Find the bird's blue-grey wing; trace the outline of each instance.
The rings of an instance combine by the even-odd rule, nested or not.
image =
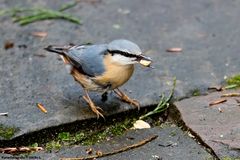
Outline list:
[[[92,77],[95,76],[102,75],[100,74],[104,73],[105,69],[103,62],[104,54],[105,54],[107,50],[107,46],[105,45],[92,45],[88,46],[76,46],[71,48],[65,53],[70,59],[73,66],[81,71],[85,74]]]

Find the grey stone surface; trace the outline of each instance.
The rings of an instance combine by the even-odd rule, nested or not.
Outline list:
[[[212,148],[216,155],[221,158],[228,157],[236,158],[240,158],[240,141],[239,137],[240,133],[240,118],[239,120],[240,106],[236,101],[236,97],[227,97],[227,102],[218,104],[218,105],[209,106],[210,103],[219,100],[221,96],[226,93],[239,93],[240,90],[233,90],[229,91],[212,93],[206,96],[194,97],[177,102],[175,104],[181,115],[181,118],[184,122],[188,128],[189,128],[199,136],[203,141],[206,144],[211,148]],[[221,113],[219,110],[220,107]]]
[[[101,158],[96,159],[108,160],[127,159],[135,160],[139,159],[144,160],[157,160],[158,158],[164,160],[170,159],[173,160],[189,160],[193,158],[197,160],[202,160],[207,159],[213,157],[207,152],[185,133],[176,127],[168,127],[162,128],[156,127],[156,128],[140,130],[134,130],[128,131],[125,135],[117,137],[108,141],[97,144],[93,146],[75,146],[67,148],[62,149],[57,152],[47,153],[35,153],[30,156],[42,157],[40,159],[48,159],[50,160],[62,158],[72,158],[89,156],[86,152],[87,148],[93,148],[93,156],[97,150],[103,153],[112,152],[117,150],[140,142],[152,136],[157,135],[157,138],[144,145],[137,148],[131,149],[124,152],[115,154]]]
[[[210,85],[222,83],[224,77],[239,72],[240,63],[239,54],[239,23],[238,19],[240,12],[239,8],[240,2],[236,1],[212,0],[195,1],[183,0],[165,1],[154,0],[150,1],[136,0],[128,1],[106,0],[94,4],[83,2],[74,8],[67,11],[81,18],[83,25],[79,26],[62,20],[43,21],[34,23],[24,27],[14,24],[7,18],[1,18],[0,34],[1,32],[0,45],[0,112],[9,112],[9,117],[0,117],[1,124],[18,128],[20,130],[12,137],[17,137],[27,133],[49,127],[95,117],[94,115],[80,97],[82,93],[81,89],[67,73],[62,62],[58,60],[56,55],[47,53],[42,49],[48,44],[65,44],[72,43],[79,44],[87,42],[100,43],[108,42],[114,39],[123,38],[129,39],[137,43],[143,50],[147,51],[147,55],[154,59],[155,70],[137,67],[135,73],[128,83],[122,87],[130,96],[139,100],[142,106],[157,104],[160,94],[171,89],[172,77],[177,76],[176,97],[187,96],[191,89],[199,88],[204,89]],[[132,107],[110,96],[109,101],[103,104],[100,100],[100,95],[91,94],[95,102],[102,107],[107,115],[132,109]],[[47,6],[57,9],[64,1],[36,1],[0,0],[0,8],[19,6],[25,7],[32,6]],[[48,31],[48,36],[43,39],[31,36],[32,31]],[[179,54],[168,53],[164,51],[171,47],[183,47],[183,52]],[[4,40],[12,40],[15,44],[14,48],[7,50],[3,49]],[[47,114],[40,112],[36,106],[37,102],[43,103],[47,110]],[[27,45],[26,50],[17,46],[23,44]],[[47,57],[39,57],[34,54],[43,54]]]

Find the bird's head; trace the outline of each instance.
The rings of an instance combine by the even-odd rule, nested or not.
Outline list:
[[[112,56],[113,61],[117,62],[120,64],[125,65],[138,63],[146,67],[150,67],[151,62],[152,62],[151,58],[147,57],[143,55],[141,50],[138,45],[128,40],[120,39],[119,40],[115,40],[109,43],[107,47],[108,51]]]

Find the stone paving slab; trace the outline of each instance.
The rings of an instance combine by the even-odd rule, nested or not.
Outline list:
[[[146,160],[156,160],[160,159],[165,160],[169,159],[174,160],[185,160],[192,159],[193,156],[195,160],[203,160],[208,159],[212,157],[209,153],[204,150],[204,148],[199,145],[185,133],[177,127],[171,126],[173,127],[166,127],[162,128],[156,127],[151,129],[137,130],[132,130],[127,132],[124,136],[116,137],[109,141],[98,144],[91,146],[78,146],[68,147],[61,149],[57,152],[47,153],[44,152],[31,154],[30,156],[35,157],[39,157],[46,160],[52,160],[62,158],[74,158],[79,157],[90,156],[86,153],[86,149],[90,147],[93,149],[93,155],[96,151],[100,151],[103,153],[110,152],[138,143],[143,140],[155,135],[159,136],[157,138],[144,145],[137,148],[131,149],[124,152],[115,154],[105,157],[96,159],[109,160],[116,160],[120,159],[131,160],[139,159]],[[11,157],[11,155],[2,154],[0,156],[7,157]]]
[[[221,83],[224,76],[235,74],[239,72],[240,65],[239,52],[240,48],[239,44],[240,38],[237,34],[240,29],[238,20],[240,13],[240,1],[208,0],[193,2],[186,0],[161,1],[157,0],[147,1],[141,0],[123,1],[111,0],[105,0],[95,4],[83,3],[67,11],[81,18],[83,25],[79,26],[65,21],[58,20],[37,22],[24,27],[14,24],[7,18],[1,19],[0,34],[0,76],[0,112],[10,112],[8,117],[0,117],[0,123],[6,126],[19,128],[12,138],[45,128],[51,127],[95,117],[81,98],[82,90],[67,73],[63,65],[54,54],[47,53],[42,49],[50,44],[65,44],[72,43],[79,44],[88,42],[99,43],[109,42],[114,39],[123,38],[129,39],[135,42],[154,59],[155,70],[145,69],[138,66],[135,73],[128,83],[122,87],[130,96],[139,100],[142,106],[146,106],[158,103],[160,95],[165,91],[169,91],[172,86],[171,81],[175,75],[177,79],[176,97],[188,96],[190,91],[196,88],[203,90],[211,85]],[[102,107],[106,115],[117,113],[132,109],[129,105],[122,103],[111,95],[108,102],[103,104],[100,100],[100,95],[91,94],[95,102]],[[56,9],[67,0],[57,1],[22,1],[14,0],[8,1],[0,0],[0,7],[5,8],[17,6],[48,6]],[[49,35],[44,39],[31,36],[32,31],[46,31]],[[171,47],[183,47],[183,52],[179,54],[168,53],[164,51]],[[6,40],[10,40],[15,43],[15,47],[8,50],[3,50],[3,45]],[[41,112],[35,107],[37,102],[43,103],[48,111],[48,115]],[[28,48],[18,48],[24,43]],[[34,54],[42,54],[47,57],[39,57]]]
[[[225,103],[221,103],[217,105],[209,106],[210,103],[215,101],[219,99],[222,94],[235,92],[239,93],[240,90],[229,90],[231,91],[218,92],[212,93],[206,96],[193,97],[188,99],[183,100],[175,103],[176,108],[178,109],[181,115],[181,119],[184,121],[185,125],[193,131],[198,136],[202,139],[204,143],[211,147],[218,157],[223,158],[225,157],[240,158],[240,118],[239,120],[240,108],[239,103],[237,103],[236,99],[240,99],[239,97],[235,98],[236,97],[226,97],[227,101]]]

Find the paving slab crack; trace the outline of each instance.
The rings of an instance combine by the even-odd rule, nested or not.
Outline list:
[[[191,137],[201,145],[206,148],[207,153],[208,152],[216,158],[216,160],[220,160],[220,159],[211,147],[203,141],[201,137],[189,127],[186,124],[182,118],[181,114],[177,108],[174,104],[171,104],[171,107],[169,109],[169,118],[179,126],[183,131],[190,132],[191,135],[194,135],[189,137]]]

